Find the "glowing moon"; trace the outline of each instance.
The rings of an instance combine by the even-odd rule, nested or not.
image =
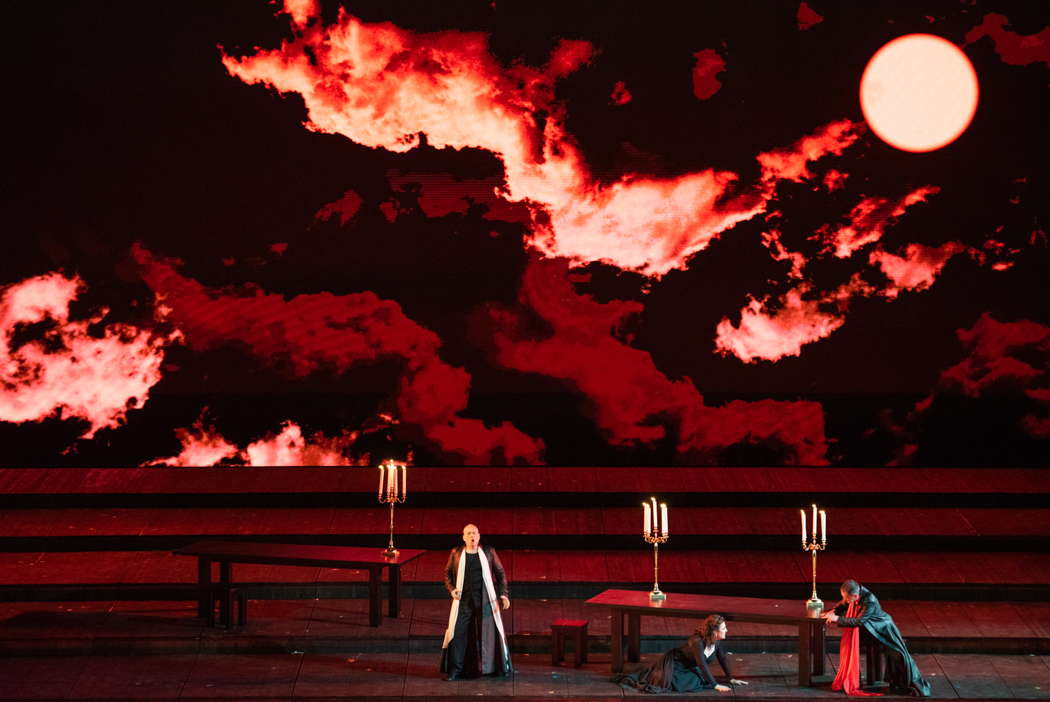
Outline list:
[[[891,41],[878,50],[867,64],[860,83],[860,99],[862,111],[869,126],[882,140],[899,149],[914,152],[929,152],[953,142],[969,125],[976,110],[979,92],[977,77],[972,64],[959,48],[943,38],[927,34],[910,34]]]

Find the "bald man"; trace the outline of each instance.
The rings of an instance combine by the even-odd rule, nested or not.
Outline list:
[[[495,550],[480,544],[480,531],[475,524],[467,524],[463,530],[463,545],[452,548],[445,570],[444,583],[452,599],[448,626],[444,637],[441,668],[446,680],[485,675],[508,675],[511,671],[510,654],[500,611],[510,607],[508,587],[504,569]]]

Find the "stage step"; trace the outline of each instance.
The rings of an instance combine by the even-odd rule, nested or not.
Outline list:
[[[825,598],[836,597],[838,583],[850,577],[875,586],[887,596],[931,599],[996,600],[1003,598],[1046,601],[1050,583],[1050,553],[944,553],[888,552],[875,554],[830,550],[819,557],[820,593]],[[163,552],[0,553],[0,601],[131,599],[183,599],[191,597],[196,576],[196,560]],[[795,597],[809,594],[810,558],[800,551],[731,552],[664,549],[660,562],[660,584],[683,592],[772,597]],[[639,588],[653,583],[651,551],[605,551],[505,550],[500,553],[515,598],[527,599],[589,597],[609,587]],[[246,584],[253,598],[367,597],[364,571],[255,565],[241,565],[234,568],[234,581]],[[432,551],[403,568],[408,597],[445,598],[441,580],[448,552]]]
[[[388,510],[378,504],[353,508],[206,508],[8,509],[0,526],[0,552],[173,550],[201,538],[341,545],[385,546],[388,530]],[[1004,551],[1044,550],[1050,529],[1050,509],[838,507],[830,511],[831,550]],[[459,542],[462,525],[469,520],[481,526],[487,542],[501,549],[639,549],[641,542],[640,507],[591,508],[520,508],[512,510],[487,507],[470,509],[399,507],[396,512],[396,540],[402,547],[443,550]],[[799,514],[795,508],[671,507],[673,548],[724,550],[791,550],[801,539]]]
[[[632,506],[654,494],[675,504],[796,507],[818,499],[822,506],[855,506],[861,499],[866,506],[992,507],[1043,507],[1050,492],[1050,471],[1039,469],[836,468],[538,467],[471,467],[439,468],[411,467],[409,483],[409,504],[418,507],[449,507],[486,505],[559,507],[600,506]],[[196,507],[219,506],[341,507],[369,499],[377,489],[376,469],[363,467],[243,468],[149,468],[0,468],[0,507]]]

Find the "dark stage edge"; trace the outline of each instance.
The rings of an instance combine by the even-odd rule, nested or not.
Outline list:
[[[8,682],[0,683],[0,695],[4,700],[35,699],[123,700],[130,699],[346,700],[351,699],[394,700],[458,700],[473,699],[540,700],[620,700],[639,697],[632,691],[623,691],[609,679],[608,658],[598,654],[583,668],[552,667],[547,656],[515,655],[515,673],[507,678],[442,682],[436,671],[436,654],[363,654],[350,651],[336,655],[293,655],[217,656],[213,655],[137,657],[80,657],[24,659],[21,677],[11,677],[12,659],[0,660],[0,672]],[[1045,659],[1014,656],[965,656],[917,654],[916,662],[931,683],[934,699],[1046,699],[1040,684],[1049,669]],[[734,656],[735,674],[752,684],[721,694],[710,691],[693,695],[666,695],[672,699],[752,699],[756,700],[843,699],[842,693],[830,691],[830,674],[809,688],[798,688],[793,674],[794,662],[787,654],[746,654]],[[828,672],[836,670],[837,656],[829,653],[826,662]]]

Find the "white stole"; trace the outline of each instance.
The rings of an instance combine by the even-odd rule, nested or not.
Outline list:
[[[486,593],[489,599],[494,620],[500,639],[500,643],[506,660],[511,659],[502,622],[500,602],[496,595],[487,557],[479,545],[479,559]],[[447,648],[448,644],[453,637],[460,603],[459,599],[453,599],[450,611],[448,626],[446,630],[442,647]],[[459,554],[455,589],[459,590],[462,598],[465,574],[466,552],[465,547]]]

